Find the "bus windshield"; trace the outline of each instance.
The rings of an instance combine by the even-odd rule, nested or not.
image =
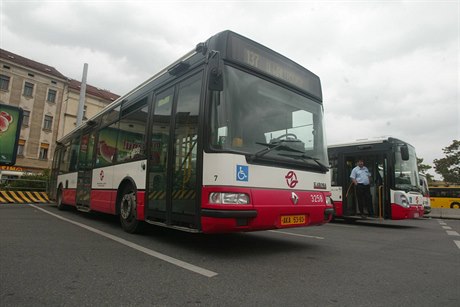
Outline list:
[[[395,190],[413,191],[421,192],[421,188],[419,183],[418,170],[415,150],[412,146],[408,146],[409,154],[409,160],[403,160],[401,154],[401,150],[398,146],[395,153]]]
[[[213,149],[236,152],[244,154],[249,158],[260,163],[276,163],[286,164],[294,167],[307,168],[323,172],[327,171],[328,160],[323,125],[323,112],[322,105],[306,97],[263,79],[229,66],[225,66],[224,73],[224,90],[214,95],[212,104],[211,117],[211,145]]]

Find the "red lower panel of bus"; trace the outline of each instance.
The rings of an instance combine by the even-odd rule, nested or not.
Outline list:
[[[396,220],[405,219],[410,219],[423,217],[424,213],[424,211],[423,206],[417,206],[415,205],[408,208],[405,208],[401,206],[395,204],[391,204],[392,219]]]
[[[92,190],[90,198],[90,210],[106,213],[116,215],[116,204],[117,190]],[[64,189],[63,192],[63,203],[67,205],[76,206],[76,189]],[[137,191],[137,220],[144,220],[144,199],[145,191]]]
[[[105,213],[114,214],[116,213],[115,208],[115,202],[117,194],[117,190],[91,190],[90,206],[91,210]]]
[[[76,190],[74,189],[64,189],[62,193],[62,202],[63,204],[75,206],[76,202]]]
[[[392,203],[391,208],[391,212],[392,214],[391,219],[395,220],[408,219],[423,217],[424,211],[423,206],[410,206],[410,208],[404,208],[401,206]],[[340,201],[334,201],[335,216],[338,217],[342,217],[344,216],[343,211],[343,203]]]
[[[334,205],[335,215],[337,217],[342,217],[343,215],[343,205],[342,201],[334,201]]]
[[[90,206],[91,210],[112,214],[116,215],[116,204],[117,190],[91,190],[91,202]],[[144,199],[145,191],[137,191],[137,220],[144,220]]]
[[[328,222],[333,215],[329,214],[325,217],[325,212],[326,208],[333,210],[326,203],[326,193],[322,192],[295,191],[283,190],[259,190],[231,187],[204,187],[202,195],[202,207],[201,228],[204,233],[213,233],[239,231],[246,231],[263,230],[318,225]],[[221,192],[244,193],[249,194],[251,203],[244,205],[224,205],[210,204],[208,201],[210,192]]]

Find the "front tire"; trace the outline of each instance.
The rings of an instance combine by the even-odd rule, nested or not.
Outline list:
[[[124,230],[129,233],[139,233],[142,229],[143,223],[137,219],[137,202],[136,193],[135,189],[130,186],[124,188],[119,201],[120,215],[119,214],[121,226]]]

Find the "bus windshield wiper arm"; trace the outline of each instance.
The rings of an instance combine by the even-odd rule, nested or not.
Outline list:
[[[251,155],[251,158],[259,158],[272,151],[276,149],[280,149],[288,151],[295,152],[303,153],[303,151],[290,146],[289,142],[296,143],[300,141],[288,141],[284,140],[279,142],[273,143],[266,143],[256,142],[256,144],[267,146],[267,148],[265,148]]]
[[[320,162],[319,159],[318,159],[304,154],[300,155],[284,154],[280,154],[280,155],[297,159],[310,160],[314,161],[321,169],[322,170],[326,172],[329,171],[329,167]]]

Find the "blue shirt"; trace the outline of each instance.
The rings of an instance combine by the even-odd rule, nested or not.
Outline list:
[[[370,178],[371,174],[367,168],[368,167],[363,166],[363,167],[356,166],[352,171],[350,177],[351,178],[356,180],[358,184],[360,184],[369,185],[370,181],[369,180],[369,176]]]

